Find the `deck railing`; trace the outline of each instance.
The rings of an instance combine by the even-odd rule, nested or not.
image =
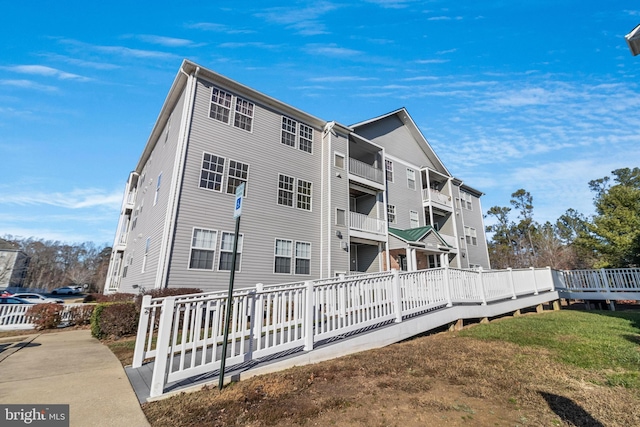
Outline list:
[[[384,183],[384,173],[381,169],[368,164],[354,158],[349,158],[349,173],[366,179],[380,184]]]
[[[36,304],[0,304],[0,331],[5,330],[19,330],[34,329],[33,319],[27,315],[28,310]],[[87,305],[86,304],[64,304],[62,313],[61,314],[61,324],[63,325],[70,320],[71,316],[70,308],[74,307]]]
[[[385,234],[387,230],[387,225],[385,221],[380,219],[369,217],[363,214],[355,212],[349,212],[349,225],[350,229],[378,234]]]
[[[393,322],[400,323],[406,318],[438,308],[461,304],[481,304],[555,289],[550,268],[537,269],[490,271],[461,270],[446,267],[412,272],[395,271],[268,286],[258,285],[254,288],[235,291],[232,297],[232,310],[226,367],[290,351],[311,351],[317,344],[358,331]],[[211,293],[161,298],[144,296],[132,368],[141,367],[144,361],[155,360],[150,389],[150,397],[162,395],[168,384],[220,369],[224,314],[226,309],[226,292]]]

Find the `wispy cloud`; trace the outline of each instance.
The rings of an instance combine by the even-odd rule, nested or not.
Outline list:
[[[324,34],[328,33],[324,24],[318,19],[324,15],[339,8],[339,5],[324,1],[319,1],[310,6],[302,8],[288,7],[277,7],[265,9],[263,12],[256,13],[255,16],[265,20],[270,23],[285,26],[285,28],[295,30],[297,34],[309,36]]]
[[[191,40],[180,38],[169,37],[163,36],[153,35],[139,34],[141,35],[124,36],[127,37],[132,37],[137,39],[146,43],[159,45],[167,47],[198,47],[204,45],[201,43],[197,44]]]
[[[457,20],[461,20],[464,18],[461,16],[453,16],[455,17],[449,16],[435,16],[431,17],[428,17],[427,20],[430,21],[446,21]]]
[[[39,55],[53,61],[58,61],[66,63],[80,67],[101,70],[112,70],[121,68],[121,66],[115,64],[104,62],[91,61],[77,58],[69,57],[64,55],[48,53]]]
[[[119,207],[122,200],[122,195],[120,191],[115,191],[108,193],[103,190],[95,189],[77,189],[67,193],[56,192],[52,193],[48,193],[28,192],[11,194],[3,192],[0,196],[0,204],[31,205],[46,205],[60,207],[70,209],[78,209],[102,207],[111,209]]]
[[[351,82],[366,81],[377,80],[377,78],[368,77],[352,76],[329,76],[325,77],[319,77],[307,79],[312,82],[328,82],[332,83],[343,82]]]
[[[114,55],[126,58],[153,59],[174,59],[180,57],[172,53],[150,50],[144,50],[131,48],[124,46],[116,46],[94,45],[76,40],[72,39],[59,39],[60,43],[83,49],[88,51]]]
[[[13,72],[23,74],[36,75],[48,77],[53,77],[62,80],[68,80],[87,81],[92,80],[86,77],[56,69],[51,67],[40,65],[17,65],[15,66],[10,66],[0,67],[2,69]]]
[[[204,31],[216,32],[228,34],[250,34],[255,33],[255,30],[234,28],[223,24],[214,23],[206,22],[198,22],[200,23],[187,24],[186,27],[192,29],[196,29]]]
[[[18,79],[20,80],[9,79],[0,80],[0,85],[14,87],[24,89],[30,89],[40,91],[50,92],[54,92],[58,90],[58,88],[53,86],[40,84],[30,80]]]
[[[421,60],[416,60],[415,62],[419,64],[438,64],[450,62],[450,60],[446,59],[425,59]]]
[[[386,8],[400,9],[405,8],[416,2],[416,0],[364,0],[368,3],[375,4],[381,7]]]
[[[364,52],[356,50],[337,46],[338,45],[332,44],[327,45],[321,44],[309,44],[305,47],[305,51],[310,54],[341,58],[357,56],[361,56]]]
[[[261,42],[226,42],[216,45],[220,48],[230,48],[234,49],[251,47],[249,48],[256,48],[272,50],[282,48],[278,45],[269,44]]]

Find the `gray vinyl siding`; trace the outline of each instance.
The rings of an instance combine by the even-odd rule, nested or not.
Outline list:
[[[331,165],[327,180],[330,182],[330,199],[328,203],[330,230],[328,234],[327,255],[330,259],[330,267],[327,271],[323,271],[323,277],[332,277],[335,272],[349,272],[350,268],[348,251],[342,248],[343,241],[349,248],[349,189],[348,166],[349,162],[348,147],[348,136],[340,134],[330,134],[331,142],[331,152],[327,160]],[[334,156],[337,151],[345,156],[345,168],[341,169],[334,166]],[[336,209],[343,209],[345,212],[345,226],[340,226],[336,224]],[[337,236],[338,231],[342,237]]]
[[[183,91],[171,115],[170,121],[166,124],[157,141],[149,159],[143,168],[145,181],[139,181],[134,209],[143,206],[142,212],[138,215],[136,227],[132,229],[132,223],[130,223],[126,249],[122,262],[126,262],[128,255],[133,251],[133,264],[128,267],[127,277],[122,279],[120,292],[136,292],[140,289],[153,289],[156,283],[162,237],[168,206],[168,200],[171,186],[176,184],[171,182],[179,137],[185,98]],[[151,238],[144,273],[142,268],[147,238]],[[161,185],[156,205],[154,203],[158,176],[162,173]],[[139,289],[134,289],[132,285],[138,285]],[[132,222],[134,213],[132,211]]]
[[[485,237],[483,219],[480,204],[480,200],[472,193],[468,193],[472,195],[472,210],[464,210],[464,225],[476,229],[477,239],[477,245],[467,245],[468,251],[468,260],[469,264],[473,264],[480,265],[484,268],[489,268],[489,261],[487,257],[487,249]],[[461,233],[464,235],[464,228]]]
[[[257,103],[248,94],[229,92],[255,104],[252,132],[234,127],[232,116],[229,125],[209,117],[211,90],[212,85],[226,90],[219,85],[200,80],[197,85],[191,131],[189,138],[183,183],[181,190],[168,282],[169,287],[198,287],[208,290],[227,290],[230,271],[218,271],[222,231],[233,233],[235,226],[233,211],[235,195],[225,193],[229,159],[249,164],[248,179],[239,232],[243,235],[241,270],[235,274],[235,288],[252,286],[258,283],[268,284],[311,279],[320,277],[321,155],[321,129],[313,129],[313,153],[308,153],[281,143],[282,114]],[[311,258],[310,275],[292,275],[273,274],[275,238],[311,243]],[[192,235],[193,227],[218,230],[213,271],[188,269]],[[312,211],[295,208],[295,194],[293,207],[277,205],[279,173],[312,183]],[[226,158],[221,193],[199,187],[204,152]],[[300,123],[310,124],[296,117],[290,117]]]
[[[385,154],[402,159],[421,159],[420,166],[424,166],[436,169],[407,128],[397,116],[393,115],[382,120],[358,127],[357,132],[360,135],[385,148]]]
[[[387,203],[395,206],[396,210],[396,222],[392,224],[393,228],[404,229],[410,228],[410,211],[414,211],[418,212],[419,221],[421,226],[425,225],[424,212],[422,201],[421,189],[422,185],[421,180],[421,175],[416,167],[410,166],[403,162],[392,160],[394,167],[394,182],[387,181]],[[410,168],[416,171],[416,186],[415,190],[409,189],[407,185],[407,180],[406,169]]]
[[[469,259],[467,255],[467,247],[464,232],[464,219],[467,212],[469,211],[460,207],[460,187],[456,185],[452,186],[454,202],[455,224],[458,233],[459,259],[461,268],[469,268]],[[464,252],[464,258],[462,255]]]

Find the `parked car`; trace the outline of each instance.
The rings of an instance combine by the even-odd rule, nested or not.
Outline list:
[[[34,293],[17,293],[11,296],[20,298],[28,300],[34,303],[60,303],[60,304],[64,303],[64,300],[57,298],[47,298],[40,294]]]
[[[24,299],[11,296],[7,297],[0,297],[0,304],[34,304],[34,302]]]
[[[63,286],[65,287],[60,287],[55,289],[50,292],[55,295],[60,294],[75,295],[80,294],[80,290],[75,287],[69,286]]]

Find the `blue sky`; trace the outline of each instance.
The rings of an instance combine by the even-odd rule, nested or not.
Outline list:
[[[592,215],[592,196],[586,184],[618,168],[640,166],[640,56],[632,57],[623,37],[640,22],[638,2],[580,0],[493,1],[347,0],[343,1],[229,2],[56,2],[33,1],[5,2],[0,19],[0,160],[0,234],[74,242],[113,243],[125,181],[136,164],[183,57],[323,119],[352,124],[405,106],[441,159],[455,176],[483,192],[483,209],[508,205],[511,193],[522,187],[533,194],[535,220],[553,222],[570,207]]]

